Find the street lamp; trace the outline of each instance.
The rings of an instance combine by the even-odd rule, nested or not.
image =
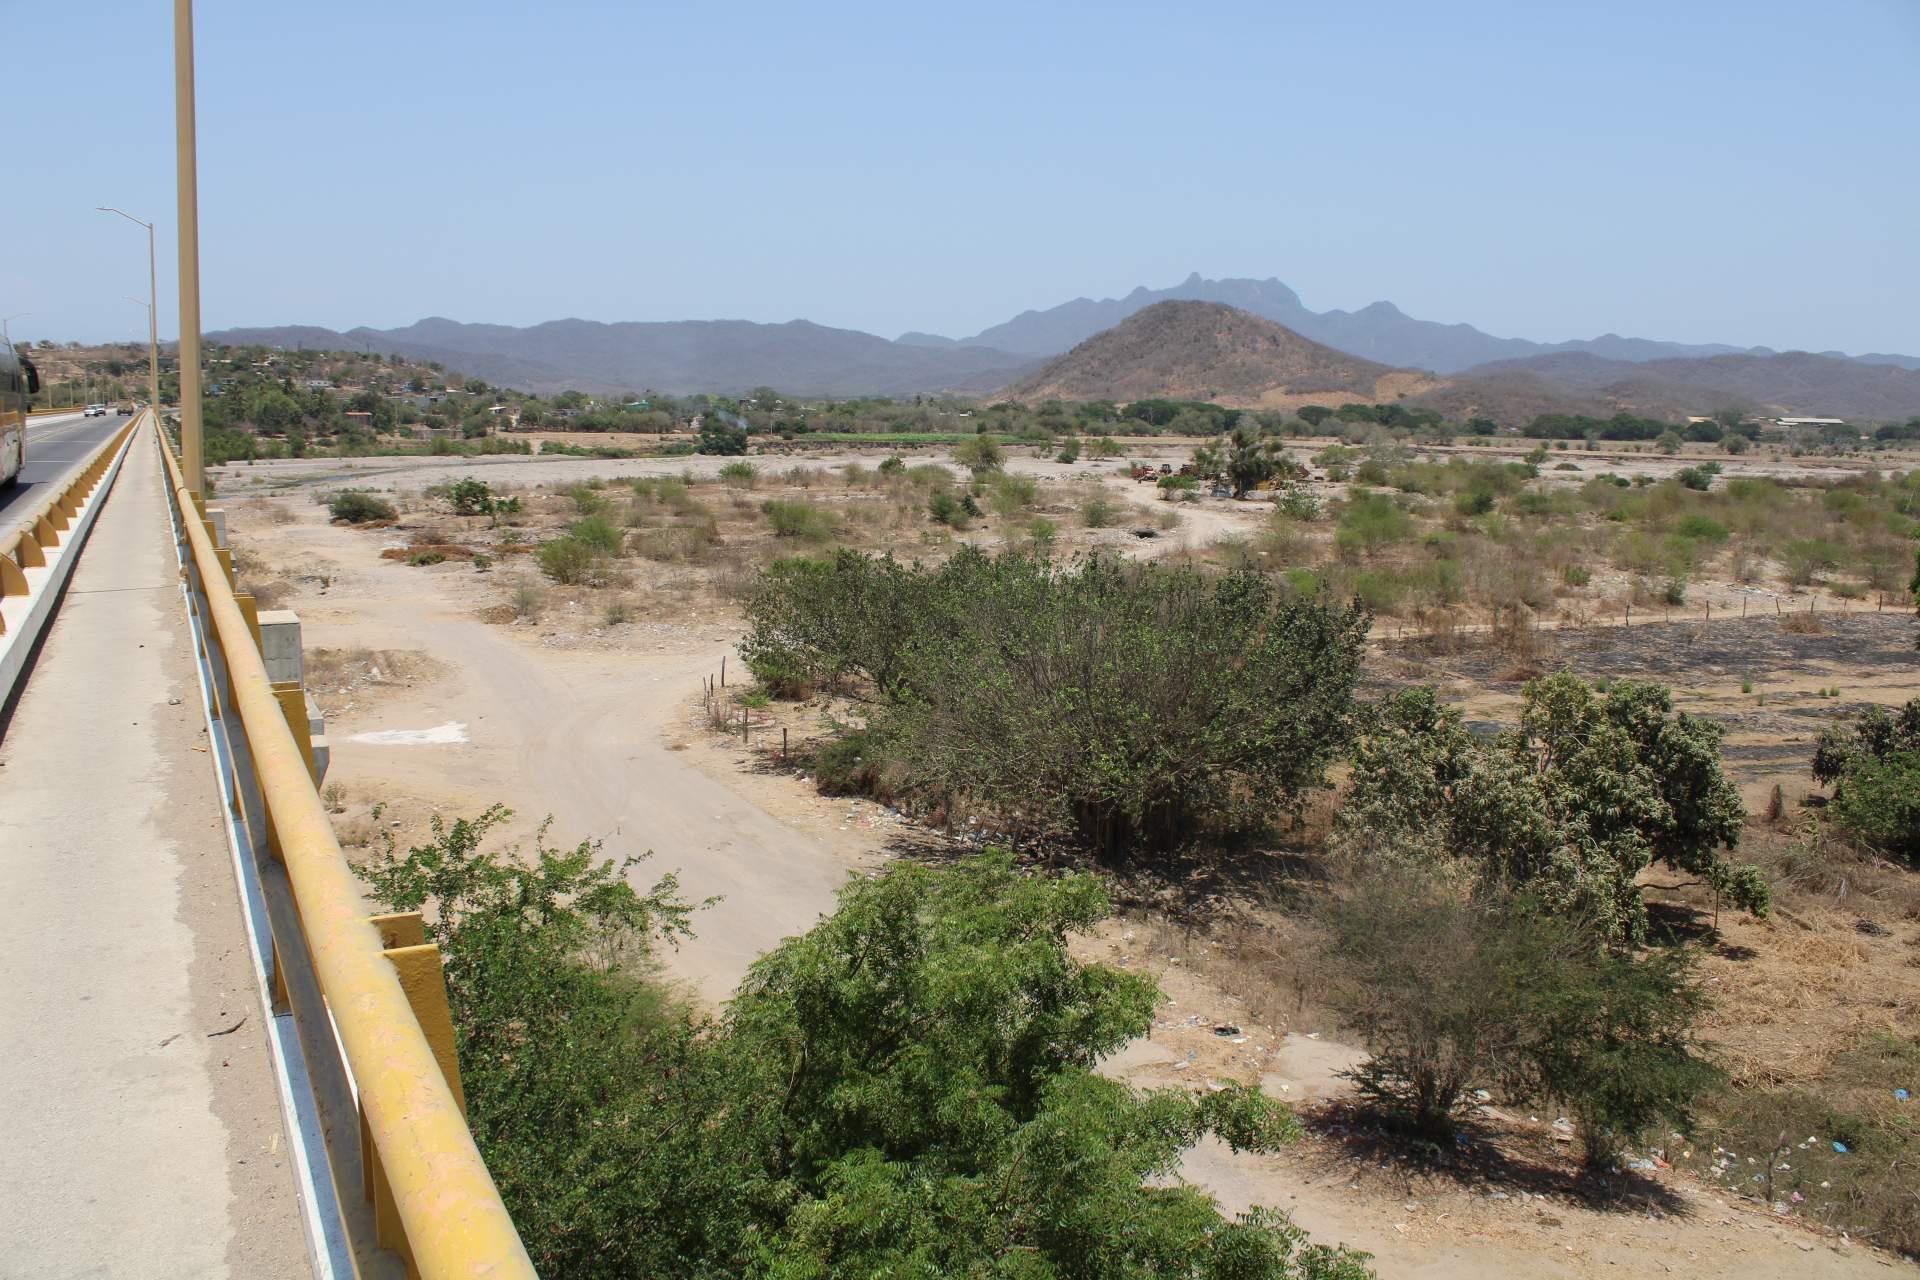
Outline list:
[[[113,213],[147,229],[149,244],[149,263],[150,297],[145,304],[148,308],[150,341],[149,364],[150,408],[157,425],[159,418],[158,360],[157,347],[157,279],[155,261],[154,225],[116,208],[99,206],[96,211]]]
[[[174,0],[174,34],[178,235],[179,357],[181,442],[184,477],[193,495],[204,496],[205,485],[200,374],[201,332],[196,133],[192,0]]]

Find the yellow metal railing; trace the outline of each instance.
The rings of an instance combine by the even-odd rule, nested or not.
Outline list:
[[[43,501],[14,534],[0,536],[0,597],[28,595],[29,585],[23,570],[47,565],[46,552],[61,545],[83,502],[91,495],[126,440],[140,420],[136,418],[99,447],[87,464],[72,476],[62,488]],[[5,616],[0,614],[0,635],[6,632]]]
[[[231,553],[216,546],[202,503],[190,490],[165,430],[156,430],[194,566],[204,587],[206,645],[218,649],[227,678],[208,684],[214,712],[245,737],[272,850],[289,883],[300,936],[274,935],[275,956],[304,947],[357,1091],[368,1197],[373,1198],[381,1243],[407,1258],[410,1271],[430,1280],[483,1277],[493,1280],[535,1276],[534,1269],[466,1124],[451,1053],[438,961],[403,922],[370,920],[315,786],[304,716],[269,679],[249,612],[233,590]],[[407,991],[423,987],[439,997],[438,1009],[421,1008],[441,1042],[438,1056]]]

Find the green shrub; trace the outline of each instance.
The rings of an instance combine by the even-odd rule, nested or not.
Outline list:
[[[896,800],[905,788],[908,772],[901,762],[888,756],[871,732],[849,729],[816,748],[811,764],[817,790],[826,796],[854,795],[885,802]]]
[[[964,499],[955,497],[951,492],[941,490],[933,493],[928,500],[928,513],[935,522],[957,530],[963,530],[969,527],[969,514],[966,507],[973,502],[969,494]]]
[[[1675,479],[1686,489],[1703,492],[1710,490],[1712,473],[1704,467],[1688,467],[1676,472]]]
[[[625,532],[601,514],[587,516],[572,523],[569,527],[568,536],[599,554],[618,555],[624,549]]]
[[[1353,575],[1351,589],[1355,597],[1370,610],[1376,613],[1391,613],[1396,610],[1405,593],[1405,584],[1394,570],[1364,570]]]
[[[1684,516],[1675,524],[1674,531],[1678,536],[1689,539],[1719,543],[1727,540],[1731,533],[1727,526],[1709,517],[1697,513]]]
[[[1470,517],[1487,514],[1493,511],[1496,505],[1496,496],[1490,491],[1481,489],[1465,490],[1455,496],[1454,507],[1457,514]]]
[[[397,519],[397,512],[391,503],[365,490],[343,490],[332,495],[328,502],[330,515],[333,520],[356,524]]]
[[[1120,508],[1116,503],[1104,496],[1093,496],[1083,502],[1080,509],[1083,524],[1088,528],[1103,528],[1111,526],[1117,519],[1120,513]]]
[[[1005,452],[993,437],[984,434],[961,439],[954,445],[951,452],[956,462],[971,469],[977,473],[1001,468],[1004,462]]]
[[[568,491],[568,495],[574,503],[577,513],[584,516],[603,514],[610,509],[611,503],[602,490],[602,486],[583,484],[574,486]]]
[[[989,504],[996,514],[1006,519],[1014,518],[1036,501],[1038,494],[1037,482],[1033,478],[995,472],[988,483],[987,494]]]
[[[810,542],[826,542],[833,538],[837,526],[831,512],[804,502],[771,500],[761,507],[777,537],[796,538]]]
[[[742,461],[723,464],[718,471],[718,476],[722,484],[730,488],[752,489],[757,481],[757,469],[750,463]]]
[[[1413,531],[1412,518],[1389,497],[1363,490],[1353,490],[1342,511],[1336,534],[1336,545],[1344,552],[1361,551],[1371,556],[1384,546],[1411,538]]]
[[[883,476],[895,476],[903,474],[907,468],[904,459],[894,454],[883,460],[878,466],[877,470]]]
[[[446,557],[442,552],[434,550],[413,553],[408,558],[407,563],[411,566],[429,566],[445,562]]]
[[[594,577],[596,554],[589,545],[570,536],[563,536],[543,543],[536,549],[535,558],[542,572],[553,581],[566,585],[585,585]]]
[[[1070,437],[1062,441],[1058,451],[1055,456],[1056,461],[1063,464],[1074,464],[1079,460],[1081,452],[1081,445],[1078,439]]]
[[[746,663],[749,671],[770,698],[786,701],[802,701],[812,696],[817,687],[814,674],[790,654],[763,653],[756,655]]]

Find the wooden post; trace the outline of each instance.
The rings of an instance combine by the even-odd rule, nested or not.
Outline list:
[[[723,654],[720,670],[720,686],[724,688],[726,685],[726,679],[725,675],[726,669],[726,655]]]
[[[743,746],[750,741],[750,709],[743,705],[741,709]]]
[[[781,760],[784,766],[788,760],[788,732],[787,728],[783,726],[781,732],[782,736],[781,747]]]

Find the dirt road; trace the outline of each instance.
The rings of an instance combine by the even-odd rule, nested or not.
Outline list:
[[[328,779],[349,788],[427,795],[447,817],[472,816],[492,802],[505,802],[518,813],[513,830],[524,837],[547,814],[556,819],[550,839],[565,847],[587,837],[601,840],[609,857],[656,853],[630,874],[644,888],[666,871],[678,872],[685,897],[722,899],[697,917],[697,937],[666,957],[668,968],[712,1005],[726,999],[753,959],[832,908],[835,891],[862,860],[837,854],[680,761],[667,731],[732,639],[665,628],[657,652],[616,654],[538,648],[520,632],[481,622],[464,602],[436,588],[441,580],[390,561],[366,562],[341,555],[340,532],[312,521],[271,531],[275,554],[340,564],[328,596],[291,602],[302,613],[307,647],[421,650],[446,666],[446,677],[386,697],[354,703],[328,725],[335,759]],[[454,744],[380,745],[351,742],[354,734],[449,724],[465,724],[468,741]]]

